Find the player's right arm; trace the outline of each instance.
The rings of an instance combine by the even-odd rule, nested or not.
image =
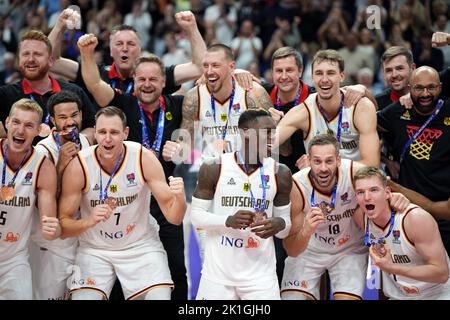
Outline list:
[[[80,37],[77,44],[80,51],[81,63],[81,71],[84,82],[87,88],[94,98],[97,103],[100,107],[105,107],[114,99],[114,89],[108,84],[101,79],[99,71],[95,61],[94,50],[98,43],[98,39],[92,34],[87,34]]]
[[[286,114],[277,125],[277,137],[278,141],[277,145],[281,145],[289,139],[296,131],[300,129],[306,132],[309,130],[309,113],[306,107],[302,104],[297,106],[296,106],[290,110]]]
[[[88,218],[77,219],[76,215],[81,203],[82,193],[86,182],[85,177],[79,158],[77,156],[69,163],[64,171],[62,179],[62,188],[58,208],[58,217],[59,217],[62,230],[61,238],[74,237],[79,235],[95,225],[101,221],[104,221],[109,218],[111,211],[108,205],[98,205],[92,209],[91,213]]]
[[[290,194],[291,204],[291,231],[288,237],[283,240],[283,245],[288,255],[289,256],[296,257],[306,249],[312,235],[315,231],[318,224],[326,221],[321,210],[318,208],[312,208],[307,212],[304,211],[304,198],[297,184],[295,182]]]
[[[79,63],[70,59],[65,58],[61,57],[61,45],[63,42],[63,35],[67,28],[67,23],[74,23],[75,19],[79,18],[79,14],[75,11],[69,8],[67,8],[60,14],[54,27],[48,36],[48,38],[52,45],[52,50],[53,64],[51,68],[52,72],[67,79],[71,81],[75,81],[77,77],[77,73],[79,68]]]
[[[181,156],[183,161],[189,158],[190,152],[193,148],[195,139],[194,132],[195,120],[197,120],[198,112],[198,89],[196,85],[195,87],[189,90],[183,100],[182,111],[182,122],[180,128],[180,132],[183,131],[179,136],[177,141],[167,141],[164,146],[162,154],[165,161],[174,161],[179,153],[180,149],[184,150]]]

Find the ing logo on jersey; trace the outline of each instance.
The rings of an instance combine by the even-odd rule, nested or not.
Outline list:
[[[249,237],[247,240],[247,244],[245,248],[252,249],[257,248],[259,246],[259,242],[258,240],[253,238],[254,237]]]
[[[97,185],[96,183],[93,189],[93,191],[101,190],[100,189],[98,183]]]
[[[113,193],[117,193],[118,189],[117,185],[115,184],[111,184],[109,188],[109,192]]]
[[[16,233],[15,236],[13,232],[12,232],[8,232],[6,235],[5,239],[2,241],[6,242],[13,243],[17,242],[20,238],[20,234],[18,233]]]
[[[25,176],[22,182],[22,185],[31,185],[32,183],[31,179],[32,181],[33,174],[32,172],[28,172]]]
[[[244,183],[243,188],[243,189],[245,192],[249,192],[251,187],[251,183]]]
[[[127,181],[128,181],[127,186],[128,187],[136,186],[137,185],[135,181],[135,174],[133,173],[131,173],[126,175]]]

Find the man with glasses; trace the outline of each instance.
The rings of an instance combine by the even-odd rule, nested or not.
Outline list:
[[[378,129],[386,135],[389,146],[400,160],[400,169],[398,182],[404,186],[418,192],[433,201],[440,201],[447,200],[450,195],[450,169],[447,165],[450,161],[450,146],[448,142],[450,138],[450,112],[448,100],[438,99],[442,88],[438,72],[430,67],[424,66],[412,71],[410,83],[410,91],[413,104],[412,109],[406,109],[398,103],[393,104],[377,113]],[[450,221],[438,221],[439,227],[445,248],[449,253],[450,245]]]

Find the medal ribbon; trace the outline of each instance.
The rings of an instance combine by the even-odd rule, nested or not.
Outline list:
[[[386,235],[385,235],[381,237],[377,240],[377,243],[381,245],[383,244],[383,240],[387,238],[390,234],[393,228],[394,224],[394,217],[395,213],[393,209],[391,211],[391,216],[389,229]],[[366,227],[364,239],[364,245],[369,247],[375,245],[375,242],[372,240],[369,241],[369,220],[367,217],[366,223]]]
[[[225,140],[226,135],[227,131],[228,123],[230,116],[231,111],[232,109],[235,92],[235,82],[234,78],[231,79],[232,83],[232,89],[229,101],[229,105],[228,110],[227,119],[224,130],[223,129],[221,140]],[[211,92],[211,106],[214,122],[217,126],[216,116],[215,101],[213,94]]]
[[[432,120],[437,116],[441,109],[443,104],[443,100],[439,98],[438,104],[436,108],[429,118],[426,121],[419,129],[409,140],[405,145],[402,152],[400,159],[400,163],[401,162],[403,161],[407,151],[408,151],[410,146],[417,138],[423,131]]]
[[[294,102],[294,106],[297,106],[299,102],[302,90],[302,86],[300,82],[299,85],[299,89],[298,89],[296,97]],[[280,102],[280,98],[278,93],[277,91],[276,105],[276,109],[280,111],[281,107]]]
[[[337,176],[333,187],[330,206],[331,209],[335,209],[336,195],[337,191],[338,179]],[[319,203],[316,203],[314,197],[315,199],[315,189],[313,185],[311,196],[310,199],[311,207],[319,207]]]
[[[100,190],[99,199],[102,205],[104,202],[108,197],[108,189],[117,170],[121,162],[124,155],[124,152],[122,152],[119,158],[114,167],[106,186],[105,185],[105,189],[102,188],[102,170],[100,167]]]
[[[50,114],[48,113],[44,121],[44,125],[45,124],[49,126],[50,118]],[[34,94],[29,94],[30,99],[34,101],[36,101],[33,95]]]
[[[2,172],[2,187],[5,187],[6,174],[7,156],[8,146],[9,145],[5,144],[4,151],[4,160]],[[12,187],[18,174],[23,166],[27,158],[29,152],[28,150],[19,166],[15,172],[13,177],[9,183],[8,182],[8,187]]]
[[[260,175],[262,184],[263,192],[261,206],[261,208],[257,206],[257,202],[252,191],[251,185],[249,181],[249,186],[252,204],[254,208],[255,212],[260,212],[264,213],[266,210],[266,203],[265,205],[266,197],[266,186],[264,172],[264,167],[261,163],[259,167],[260,171]],[[248,171],[242,158],[241,154],[238,152],[236,152],[238,159],[239,163],[241,163],[244,170],[248,177]]]
[[[162,142],[163,134],[165,123],[165,104],[164,99],[161,95],[159,98],[159,104],[160,112],[158,122],[157,131],[155,136],[155,140],[152,147],[150,147],[149,134],[148,135],[147,124],[145,114],[142,105],[138,102],[140,111],[142,124],[142,144],[146,149],[152,149],[158,156],[160,151]]]
[[[125,92],[126,94],[130,94],[132,89],[133,89],[133,81],[130,81],[128,84],[127,88]],[[111,80],[111,86],[114,90],[116,86],[116,80],[114,79],[115,80]]]
[[[340,92],[341,98],[339,109],[339,114],[338,123],[337,134],[336,138],[338,142],[340,144],[341,132],[342,118],[343,114],[344,104],[344,96],[342,92]],[[333,132],[328,123],[328,121],[325,115],[325,111],[324,109],[317,98],[316,100],[318,108],[324,120],[327,127],[330,132]]]

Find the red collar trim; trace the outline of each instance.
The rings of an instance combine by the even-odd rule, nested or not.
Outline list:
[[[308,96],[309,94],[309,89],[305,82],[301,80],[300,81],[301,89],[301,93],[300,98],[298,104],[300,104],[304,102]],[[274,105],[276,104],[277,98],[278,87],[275,85],[273,89],[271,90],[270,95],[271,100]],[[284,105],[285,104],[280,104],[280,107]]]
[[[113,63],[110,68],[108,72],[108,75],[109,79],[119,79],[120,81],[124,81],[125,79],[117,70],[115,63],[113,61]]]
[[[40,94],[34,91],[26,80],[27,79],[23,79],[21,85],[22,85],[22,89],[25,95],[26,94],[30,94],[34,93],[40,95]],[[49,75],[50,81],[51,79],[52,88],[51,93],[57,93],[61,91],[61,88],[57,80],[51,76]]]
[[[163,109],[161,110],[166,111],[166,106],[165,99],[161,96],[159,97],[160,105],[160,109]],[[146,115],[151,122],[152,124],[153,122],[153,116],[152,112],[148,111],[144,109],[143,110]]]
[[[398,102],[400,97],[392,90],[391,89],[390,98],[391,102]]]

